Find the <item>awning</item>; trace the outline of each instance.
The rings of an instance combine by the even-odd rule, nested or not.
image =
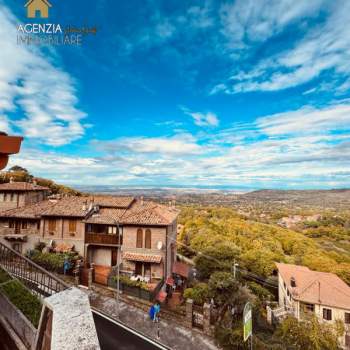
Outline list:
[[[162,291],[160,291],[157,296],[156,299],[161,303],[162,303],[166,300],[167,294],[166,292]]]
[[[134,261],[145,262],[156,263],[160,263],[162,259],[163,258],[159,255],[154,255],[137,253],[125,252],[123,256],[124,259]]]
[[[27,236],[22,234],[9,234],[4,237],[4,238],[9,241],[16,241],[23,242],[27,241]]]
[[[173,278],[169,277],[168,277],[166,281],[166,284],[170,286],[173,286],[174,284],[175,283]]]
[[[189,276],[190,270],[191,267],[188,265],[184,263],[180,262],[175,262],[173,266],[173,273],[183,277],[186,278],[190,277]]]

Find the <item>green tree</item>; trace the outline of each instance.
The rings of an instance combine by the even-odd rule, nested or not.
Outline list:
[[[334,326],[319,322],[316,317],[306,321],[299,321],[293,317],[289,317],[284,320],[276,331],[276,335],[280,337],[285,344],[293,345],[294,349],[299,350],[336,350],[341,349],[338,342],[338,337],[344,334],[344,328],[338,321]]]
[[[211,275],[213,273],[217,271],[231,271],[235,258],[237,258],[239,254],[239,250],[235,244],[228,242],[224,242],[218,244],[214,246],[210,246],[203,250],[195,259],[195,265],[197,270],[199,274],[201,279],[208,279]]]
[[[205,283],[197,283],[194,287],[185,289],[184,294],[185,295],[183,295],[185,299],[192,299],[194,303],[198,305],[202,305],[206,302],[209,297],[209,289],[207,284]]]

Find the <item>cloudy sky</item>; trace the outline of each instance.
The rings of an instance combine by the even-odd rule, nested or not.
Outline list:
[[[168,186],[229,186],[233,188],[331,188],[350,187],[350,2],[342,0],[317,0],[299,1],[289,0],[183,1],[131,0],[122,2],[113,0],[87,1],[51,0],[50,18],[41,22],[98,27],[97,35],[85,38],[81,47],[26,46],[17,44],[16,25],[39,21],[27,19],[23,0],[0,1],[0,130],[25,136],[22,153],[12,158],[10,166],[16,164],[24,166],[34,174],[68,184],[88,184]]]

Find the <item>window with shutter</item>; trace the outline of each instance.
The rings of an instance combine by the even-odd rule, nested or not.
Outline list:
[[[136,247],[138,248],[142,248],[143,246],[143,230],[139,228],[137,231],[137,238]]]
[[[145,234],[145,248],[150,249],[151,249],[151,231],[150,229],[146,229]]]
[[[50,221],[49,219],[48,229],[49,227],[49,232],[53,232],[56,231],[56,220],[52,219]]]
[[[75,233],[76,231],[76,220],[69,220],[69,233]]]

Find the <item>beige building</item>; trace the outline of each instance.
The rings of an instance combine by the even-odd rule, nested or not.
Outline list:
[[[331,273],[313,271],[306,267],[288,264],[277,263],[278,273],[279,297],[279,305],[292,314],[299,320],[306,319],[311,315],[315,315],[321,321],[331,324],[338,320],[343,321],[345,328],[345,334],[340,340],[341,346],[345,349],[350,349],[350,287],[337,276]]]
[[[178,210],[171,206],[167,206],[131,197],[99,196],[87,197],[67,197],[60,199],[45,199],[47,189],[42,188],[42,194],[35,197],[35,201],[23,201],[24,205],[10,209],[0,210],[0,241],[23,253],[34,248],[39,241],[51,246],[62,246],[73,249],[83,257],[86,263],[95,265],[96,282],[106,283],[109,274],[113,266],[117,264],[119,252],[122,272],[131,275],[141,276],[150,281],[164,279],[172,274],[173,264],[176,258],[176,243]],[[26,186],[14,183],[10,186],[13,192],[5,185],[8,196]],[[30,185],[31,192],[36,193]]]

